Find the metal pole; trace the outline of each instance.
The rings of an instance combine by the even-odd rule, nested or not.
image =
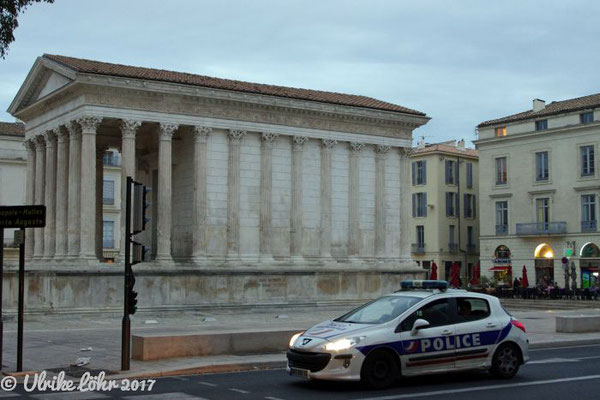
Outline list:
[[[25,229],[21,228],[22,240],[19,246],[19,278],[18,309],[18,313],[17,354],[17,372],[23,372],[23,327],[24,305],[24,276],[25,270],[24,266],[25,252]]]
[[[2,309],[3,289],[3,264],[4,242],[4,229],[0,227],[0,370],[2,370],[3,364],[2,366],[3,356],[3,322]]]
[[[122,323],[122,347],[121,370],[130,370],[130,327],[128,289],[128,285],[129,281],[128,276],[130,268],[130,258],[131,222],[131,203],[132,185],[133,179],[128,176],[126,183],[126,192],[125,237],[125,250],[124,254],[125,258],[124,263],[124,311]]]

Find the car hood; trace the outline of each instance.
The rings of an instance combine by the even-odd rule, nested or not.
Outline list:
[[[295,349],[307,351],[312,351],[326,343],[341,338],[354,336],[372,327],[372,324],[362,324],[339,322],[329,320],[312,327],[303,333],[295,342],[293,348]]]

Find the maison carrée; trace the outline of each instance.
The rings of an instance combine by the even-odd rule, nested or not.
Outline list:
[[[115,263],[105,263],[102,254],[102,155],[108,148],[120,150],[122,177],[130,176],[152,188],[151,227],[137,238],[151,248],[149,261],[135,266],[140,309],[182,309],[203,306],[301,303],[368,299],[395,289],[399,280],[422,277],[422,270],[410,258],[410,152],[413,130],[430,120],[424,113],[369,97],[251,83],[45,54],[36,60],[8,111],[25,124],[25,144],[28,151],[26,203],[47,205],[47,227],[29,231],[26,240],[28,280],[27,311],[82,309],[107,310],[121,308],[123,247]]]

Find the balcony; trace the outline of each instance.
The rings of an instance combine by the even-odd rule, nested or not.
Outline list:
[[[597,230],[597,221],[595,220],[589,220],[585,221],[581,221],[581,231],[584,232],[596,232]]]
[[[119,154],[113,153],[106,153],[103,157],[103,165],[107,166],[118,167],[121,165],[121,157]]]
[[[466,250],[468,254],[477,254],[477,248],[476,244],[467,244],[466,246]]]
[[[508,233],[508,225],[496,225],[496,235],[507,235]]]
[[[567,223],[563,221],[557,221],[559,222],[536,223],[516,223],[516,235],[541,235],[564,234],[567,232]]]
[[[414,254],[424,254],[425,252],[425,243],[413,243],[411,246],[411,252]]]
[[[458,252],[458,244],[456,243],[451,243],[453,242],[449,243],[448,244],[449,252],[454,253]]]

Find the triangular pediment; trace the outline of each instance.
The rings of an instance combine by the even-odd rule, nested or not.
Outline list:
[[[8,112],[13,115],[28,106],[48,96],[64,87],[75,79],[75,71],[69,68],[47,59],[43,57],[38,57],[10,106]]]

